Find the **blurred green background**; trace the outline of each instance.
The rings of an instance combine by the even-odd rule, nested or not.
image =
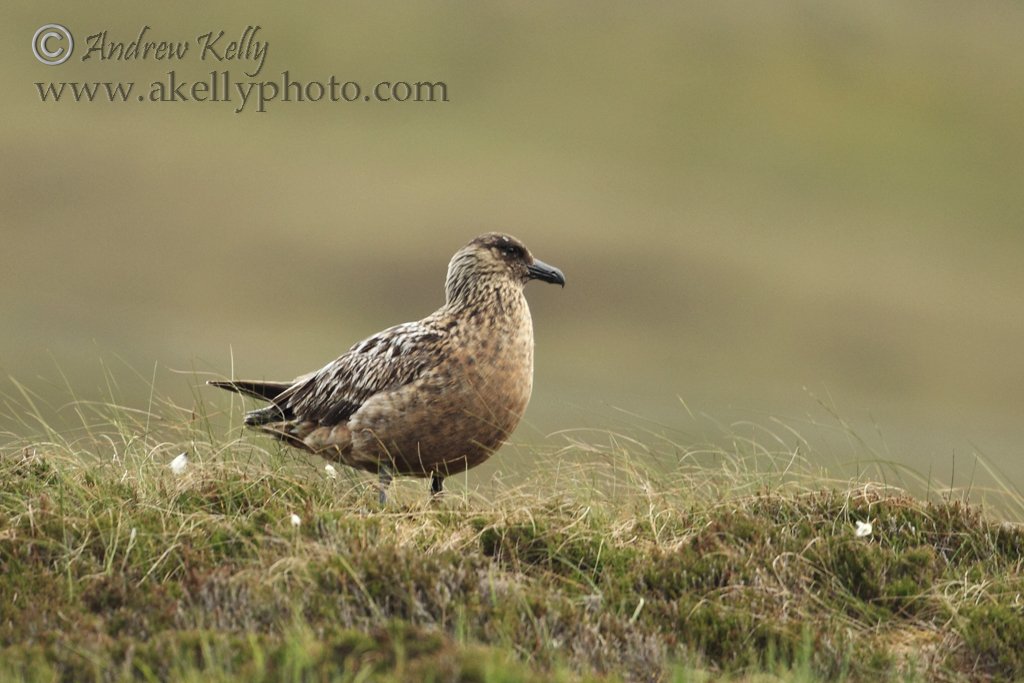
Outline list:
[[[534,400],[515,441],[547,444],[556,429],[640,425],[673,434],[682,443],[701,438],[682,403],[722,423],[783,421],[820,442],[820,453],[843,460],[815,396],[830,404],[884,454],[939,478],[980,450],[1018,482],[1023,480],[1024,394],[1024,50],[1024,7],[1015,3],[858,2],[566,3],[373,2],[294,7],[285,3],[187,4],[13,2],[4,7],[0,68],[4,86],[0,178],[0,369],[58,406],[63,372],[80,398],[105,396],[104,363],[118,376],[155,373],[157,390],[188,404],[195,378],[172,369],[285,379],[320,366],[372,331],[426,314],[442,302],[446,261],[457,248],[482,230],[510,231],[568,276],[565,290],[534,284],[528,289],[538,337]],[[445,81],[449,103],[271,103],[263,114],[214,103],[41,103],[36,81],[158,80],[173,66],[180,80],[204,78],[210,63],[80,61],[85,35],[106,29],[112,39],[131,40],[148,23],[152,39],[182,40],[223,28],[229,38],[256,24],[270,47],[261,79],[288,71],[297,79]],[[28,48],[35,28],[50,22],[65,23],[80,40],[74,58],[58,68],[38,64]],[[144,407],[149,395],[144,382],[124,382],[122,401]],[[223,64],[237,81],[248,64]],[[227,408],[228,398],[201,390],[216,405]]]

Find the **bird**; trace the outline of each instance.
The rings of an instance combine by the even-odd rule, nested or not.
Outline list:
[[[285,382],[249,380],[209,381],[210,385],[266,401],[268,405],[245,414],[244,423],[287,444],[350,467],[378,475],[379,503],[385,505],[387,488],[396,474],[430,479],[431,498],[442,494],[444,479],[482,463],[508,439],[524,413],[533,390],[534,328],[524,289],[531,279],[566,286],[562,271],[535,258],[522,241],[510,235],[492,232],[477,236],[453,255],[446,271],[444,304],[426,318],[390,327],[359,342],[320,369]]]

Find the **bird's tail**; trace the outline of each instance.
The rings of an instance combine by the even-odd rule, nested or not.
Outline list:
[[[208,381],[206,384],[255,398],[269,401],[273,401],[292,385],[292,382],[279,382],[236,380],[230,381]]]
[[[244,417],[244,425],[252,427],[257,427],[268,424],[286,422],[289,418],[289,412],[274,404],[272,404],[263,408],[247,412]]]

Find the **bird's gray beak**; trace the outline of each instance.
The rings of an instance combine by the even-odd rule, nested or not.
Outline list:
[[[535,258],[534,262],[528,267],[529,279],[538,279],[542,281],[561,285],[564,289],[565,283],[565,279],[562,271]]]

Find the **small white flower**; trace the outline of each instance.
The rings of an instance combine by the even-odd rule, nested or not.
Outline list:
[[[170,466],[171,471],[175,474],[178,475],[182,474],[185,470],[188,464],[188,456],[183,452],[177,456],[171,461]]]
[[[336,479],[338,475],[337,471],[334,466],[330,464],[326,464],[324,467],[327,477],[331,479]]]
[[[293,513],[290,516],[290,522],[293,527],[299,527],[301,524],[301,518],[297,514]]]
[[[866,522],[856,521],[855,536],[858,537],[866,537],[871,535],[873,528],[871,522]]]

